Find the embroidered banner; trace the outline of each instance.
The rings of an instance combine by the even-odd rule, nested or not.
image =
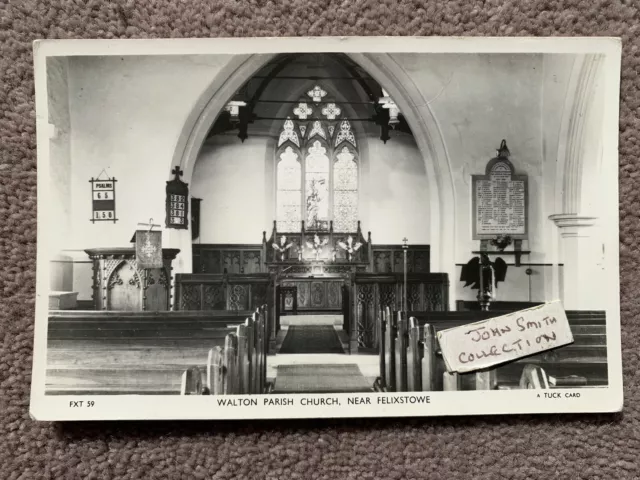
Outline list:
[[[162,248],[162,231],[136,230],[136,244],[135,248],[136,252],[136,259],[140,268],[159,268],[163,267]]]

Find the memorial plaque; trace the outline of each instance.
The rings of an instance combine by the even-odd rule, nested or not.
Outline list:
[[[472,175],[473,222],[473,239],[479,239],[494,238],[499,235],[507,235],[517,239],[526,239],[528,234],[528,184],[526,175],[516,175],[513,165],[509,159],[509,152],[504,139],[496,157],[487,164],[485,175]]]

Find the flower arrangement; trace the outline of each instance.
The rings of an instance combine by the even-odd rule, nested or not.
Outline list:
[[[313,242],[306,242],[307,247],[314,252],[316,260],[318,260],[320,254],[324,247],[328,242],[327,238],[320,240],[320,238],[316,233],[313,238]]]
[[[511,236],[507,235],[499,235],[490,241],[490,244],[496,247],[499,251],[503,251],[507,246],[511,245],[512,241],[512,240]]]
[[[347,239],[346,243],[341,241],[338,242],[338,246],[346,252],[348,261],[351,261],[353,254],[359,250],[363,243],[357,242],[355,244],[353,238],[350,234]]]
[[[280,238],[280,243],[275,243],[277,242],[272,243],[272,247],[278,252],[280,253],[281,262],[282,260],[283,262],[285,258],[285,254],[291,247],[293,245],[292,242],[287,243],[287,238],[284,234]]]

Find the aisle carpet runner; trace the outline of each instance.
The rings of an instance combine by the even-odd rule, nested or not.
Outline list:
[[[277,374],[273,393],[337,393],[368,392],[372,391],[372,385],[361,373],[357,365],[353,364],[314,364],[310,365],[282,365],[277,367]]]
[[[278,354],[302,354],[345,353],[339,338],[333,326],[290,326]]]

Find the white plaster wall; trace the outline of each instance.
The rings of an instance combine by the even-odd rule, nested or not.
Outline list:
[[[549,280],[544,286],[545,299],[553,300],[562,298],[561,276],[560,271],[563,260],[560,250],[560,239],[559,230],[548,216],[558,212],[558,200],[556,196],[560,187],[557,175],[558,163],[564,162],[559,156],[561,130],[564,116],[568,114],[565,110],[570,96],[569,87],[572,73],[576,60],[576,55],[564,54],[548,54],[543,57],[543,90],[541,123],[542,135],[543,162],[542,166],[543,174],[542,190],[539,200],[542,209],[545,213],[541,220],[545,230],[544,243],[544,250],[547,254],[545,261],[551,265],[550,269],[552,274],[548,276]]]
[[[50,143],[51,181],[50,212],[57,220],[48,240],[52,261],[50,286],[54,290],[77,291],[79,300],[91,300],[91,267],[84,248],[127,246],[138,222],[148,222],[149,218],[164,227],[165,183],[169,175],[171,162],[181,130],[200,95],[232,57],[222,56],[153,57],[73,57],[54,59],[48,72],[49,106],[49,122],[55,126],[55,136]],[[89,178],[98,176],[104,168],[108,175],[117,177],[116,198],[117,223],[99,222],[91,224],[91,192]],[[180,255],[174,264],[182,270],[191,263],[190,251]],[[170,247],[175,239],[164,231],[163,244]]]
[[[259,243],[265,230],[269,236],[274,218],[275,193],[273,188],[275,163],[275,139],[264,135],[252,135],[243,143],[234,135],[216,135],[204,145],[195,166],[191,194],[201,199],[201,216],[200,243]],[[374,243],[400,243],[405,236],[413,243],[429,243],[429,204],[425,166],[420,153],[412,137],[408,135],[394,135],[386,144],[372,135],[357,138],[361,153],[361,176],[359,198],[359,216],[364,233],[371,231]]]
[[[472,221],[471,174],[484,174],[487,162],[494,157],[502,139],[506,140],[511,153],[511,159],[518,174],[527,174],[529,183],[529,241],[524,242],[523,249],[532,251],[531,255],[522,257],[522,261],[539,264],[548,262],[545,249],[546,217],[547,213],[541,201],[543,180],[542,166],[543,162],[542,102],[543,94],[543,56],[535,54],[523,55],[472,54],[468,55],[430,55],[423,57],[413,54],[394,56],[399,65],[409,72],[415,84],[437,121],[448,152],[455,190],[456,218],[450,220],[456,222],[455,256],[457,265],[456,278],[451,279],[451,294],[457,299],[474,299],[477,292],[463,287],[463,283],[459,281],[460,267],[473,257],[471,252],[478,249],[479,241],[472,239]],[[530,290],[532,298],[538,297],[545,284],[544,266],[536,267],[531,277],[525,274],[526,267],[511,267],[507,274],[508,285],[501,285],[498,292],[500,297],[526,301]],[[503,257],[509,264],[513,263],[513,257]]]
[[[363,209],[368,209],[369,222],[362,227],[372,232],[372,242],[380,244],[400,244],[405,236],[411,244],[430,244],[429,201],[428,186],[424,162],[413,138],[407,135],[398,135],[393,137],[385,144],[377,138],[368,138],[369,189],[361,198]]]
[[[448,152],[455,184],[457,236],[456,243],[456,262],[466,262],[478,245],[471,237],[471,174],[484,174],[487,162],[494,157],[502,139],[506,139],[516,171],[529,176],[529,194],[532,199],[538,198],[540,185],[542,156],[540,123],[542,88],[542,55],[530,55],[468,54],[464,55],[436,54],[424,56],[413,54],[402,54],[395,57],[401,67],[408,71],[438,121]],[[541,252],[540,209],[534,202],[530,202],[530,247],[538,257]]]
[[[183,125],[201,93],[231,57],[220,56],[157,57],[74,57],[69,59],[69,103],[71,114],[71,156],[72,160],[71,189],[72,200],[71,227],[67,248],[78,248],[127,246],[138,222],[147,222],[151,218],[158,224],[164,225],[165,216],[164,205],[166,181],[170,172],[166,170],[170,164]],[[108,176],[117,178],[116,201],[117,223],[101,222],[91,223],[91,199],[89,179],[98,176],[104,168]]]
[[[60,201],[60,216],[68,226],[56,245],[65,250],[127,245],[137,223],[153,218],[155,223],[164,224],[164,186],[179,137],[200,96],[232,58],[228,56],[188,57],[136,57],[70,58],[68,68],[69,153],[65,155],[63,146],[57,162],[64,166],[64,158],[71,158],[67,175],[60,169],[61,185],[68,186],[67,203]],[[398,67],[406,71],[436,117],[447,150],[455,186],[456,222],[456,263],[466,263],[479,242],[471,240],[471,175],[481,173],[503,138],[507,140],[517,172],[529,175],[530,211],[530,248],[534,253],[523,261],[548,263],[551,250],[548,215],[552,213],[543,184],[553,182],[552,169],[544,167],[555,161],[560,110],[558,103],[564,94],[569,68],[563,58],[548,59],[540,55],[430,55],[394,54]],[[273,213],[273,167],[269,161],[273,137],[250,134],[243,146],[234,135],[204,146],[191,183],[191,194],[202,198],[203,223],[201,242],[259,242],[262,230],[270,230]],[[375,243],[397,243],[405,234],[412,243],[430,243],[429,210],[439,206],[429,205],[424,156],[410,139],[397,136],[384,145],[371,131],[360,131],[363,172],[369,172],[361,191],[363,230],[370,230]],[[117,178],[117,223],[91,223],[90,179],[104,170]],[[266,199],[262,207],[248,208],[242,188]],[[512,276],[516,290],[523,291],[530,281],[519,273]],[[457,278],[451,278],[453,298],[465,298]],[[178,262],[187,270],[192,259],[180,257]],[[172,236],[165,235],[165,245],[170,245]],[[221,161],[229,156],[234,162]]]
[[[542,302],[551,300],[551,298],[547,293],[546,288],[554,279],[554,275],[561,274],[554,272],[553,266],[549,265],[536,265],[516,267],[508,257],[504,259],[510,262],[507,268],[506,282],[499,282],[496,291],[496,301]],[[478,289],[464,288],[460,288],[457,300],[466,300],[473,301],[477,300]],[[460,277],[462,266],[458,265],[456,268],[457,281]],[[528,268],[532,273],[526,274]],[[561,272],[562,268],[557,269]],[[462,286],[465,283],[460,282]]]
[[[49,144],[49,155],[54,168],[50,169],[49,187],[48,218],[54,222],[55,228],[49,228],[49,233],[47,237],[47,245],[51,261],[50,276],[50,288],[54,291],[73,291],[73,260],[63,251],[67,246],[67,237],[70,225],[71,198],[68,193],[70,189],[71,163],[70,150],[70,120],[68,96],[68,66],[66,58],[48,58],[47,65],[47,86],[49,94],[48,102]]]
[[[242,143],[236,135],[218,135],[203,145],[194,169],[191,192],[192,196],[201,199],[200,243],[261,243],[263,231],[270,232],[272,227],[271,208],[271,189],[266,181],[270,176],[269,171],[273,165],[273,160],[267,161],[267,150],[271,144],[266,136],[251,136]]]

